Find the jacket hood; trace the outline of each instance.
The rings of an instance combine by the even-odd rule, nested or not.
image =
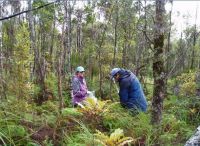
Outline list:
[[[120,75],[119,81],[125,78],[126,78],[130,77],[133,73],[131,71],[123,69],[122,69],[118,72]]]

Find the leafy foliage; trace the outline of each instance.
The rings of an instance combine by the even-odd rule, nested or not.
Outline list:
[[[135,140],[131,137],[124,137],[124,134],[122,129],[116,129],[112,134],[111,132],[110,136],[108,136],[97,130],[97,133],[93,135],[95,135],[95,139],[96,141],[104,146],[123,146],[128,143],[132,142]]]
[[[102,126],[103,121],[103,117],[108,113],[110,105],[107,103],[110,101],[103,101],[97,100],[97,99],[92,97],[88,97],[88,99],[87,97],[83,104],[83,107],[78,109],[83,115],[82,120],[83,121],[88,124],[88,125],[92,130],[93,128],[93,132],[96,129],[103,129],[101,130],[105,129],[103,125]]]
[[[81,112],[80,112],[75,108],[65,108],[62,110],[62,114],[65,116],[75,116],[73,117],[78,116],[82,115]]]
[[[118,94],[110,88],[110,80],[107,79],[110,69],[115,66],[127,68],[131,70],[139,68],[145,64],[143,69],[138,71],[138,78],[144,76],[148,83],[147,88],[149,92],[148,98],[150,106],[154,83],[152,79],[152,61],[149,61],[155,52],[150,49],[154,30],[154,23],[151,15],[155,13],[154,7],[154,3],[145,3],[144,8],[139,1],[128,0],[124,1],[116,0],[102,0],[100,1],[90,1],[82,7],[76,7],[77,3],[73,6],[73,2],[59,1],[52,5],[30,12],[27,16],[21,15],[1,22],[0,39],[0,145],[26,145],[30,146],[49,145],[89,146],[94,145],[128,145],[129,142],[133,145],[155,145],[159,143],[161,145],[182,145],[200,122],[200,104],[196,89],[199,89],[200,85],[196,83],[195,69],[199,68],[199,34],[194,26],[184,31],[185,37],[175,40],[171,40],[170,52],[166,52],[165,56],[167,68],[172,68],[171,75],[175,77],[180,90],[180,94],[170,96],[164,101],[163,118],[162,124],[155,128],[150,123],[150,112],[145,113],[141,113],[136,116],[131,115],[127,109],[122,108],[118,101]],[[83,65],[86,69],[86,77],[88,87],[96,91],[97,95],[102,95],[102,99],[109,99],[112,97],[113,101],[96,100],[95,98],[87,98],[83,105],[84,107],[71,108],[70,85],[65,85],[70,81],[73,70],[77,65]],[[67,103],[61,113],[59,112],[58,83],[58,63],[61,57],[61,65],[62,91],[61,95]],[[10,2],[2,3],[2,18],[8,8],[14,12],[21,11],[20,4]],[[31,7],[35,8],[47,4],[49,0],[34,0]],[[47,99],[38,106],[33,101],[37,100],[39,94],[45,90],[47,97],[42,93],[40,97]],[[170,94],[174,82],[169,77],[168,85]],[[33,16],[33,26],[27,23],[32,12]],[[42,84],[37,84],[38,77],[43,77]],[[193,68],[190,72],[181,74],[181,73],[189,68]],[[30,37],[33,31],[34,38]],[[176,78],[176,73],[181,75]],[[35,43],[33,49],[31,43]]]
[[[106,100],[108,101],[101,101],[96,99],[98,98],[88,97],[84,102],[84,107],[80,109],[80,112],[91,115],[101,115],[108,111],[109,106],[106,104],[110,101]]]
[[[196,73],[194,72],[190,72],[188,73],[184,73],[177,77],[177,79],[180,84],[180,93],[183,95],[192,95],[192,96],[196,94],[196,91],[197,87],[195,77],[196,77]]]

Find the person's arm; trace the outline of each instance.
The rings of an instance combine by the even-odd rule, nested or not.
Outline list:
[[[122,106],[127,106],[128,100],[128,92],[129,84],[127,82],[123,81],[121,81],[120,85],[119,83],[120,87],[119,95],[120,97],[120,102]]]

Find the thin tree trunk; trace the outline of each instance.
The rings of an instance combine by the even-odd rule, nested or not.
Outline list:
[[[181,57],[180,60],[182,61],[179,62],[177,70],[180,72],[184,70],[185,68],[185,58],[186,56],[185,55],[183,43],[183,35],[181,31],[180,45],[179,47],[180,53],[181,54],[183,54],[179,56]]]
[[[105,25],[104,30],[100,41],[97,52],[98,56],[98,60],[99,70],[99,90],[100,98],[103,98],[102,89],[103,82],[102,79],[103,75],[102,74],[102,69],[101,56],[101,52],[102,46],[104,41],[107,28]]]
[[[190,69],[194,69],[195,57],[195,52],[196,38],[196,27],[197,13],[197,9],[196,7],[196,12],[195,23],[193,37],[193,45],[192,50],[191,63]]]
[[[62,75],[61,71],[62,65],[62,61],[61,60],[63,59],[59,58],[58,63],[58,72],[57,70],[58,74],[58,89],[59,103],[59,109],[61,114],[61,112],[63,107],[63,103],[65,102],[63,102],[62,89]],[[63,56],[61,55],[60,55],[61,57]]]
[[[34,22],[33,13],[31,12],[28,13],[28,18],[30,33],[30,45],[31,47],[29,53],[32,54],[34,50],[34,54],[38,54],[36,51],[36,44],[35,46],[36,41],[34,27]],[[35,64],[34,64],[30,63],[30,80],[32,80],[34,74],[34,70]],[[32,9],[32,0],[28,0],[28,9]],[[35,63],[36,63],[36,57],[34,62]]]
[[[45,77],[46,71],[46,61],[44,57],[40,57],[40,53],[38,47],[42,48],[41,49],[41,52],[44,52],[44,46],[42,42],[43,40],[45,43],[45,38],[41,31],[42,27],[42,25],[41,23],[39,24],[41,29],[40,28],[40,32],[38,34],[38,44],[41,44],[37,46],[36,45],[36,33],[34,29],[34,23],[33,25],[34,20],[31,11],[29,15],[29,20],[30,38],[31,45],[30,52],[34,51],[34,61],[33,72],[35,76],[35,82],[40,88],[40,93],[38,95],[38,100],[35,101],[39,104],[42,104],[43,101],[46,97]],[[31,7],[31,0],[30,0],[28,4],[29,4],[29,7]]]
[[[106,33],[108,27],[106,23],[106,25],[104,27],[103,33],[99,42],[98,48],[97,51],[98,57],[99,71],[99,90],[100,98],[103,98],[102,89],[103,82],[102,79],[103,75],[102,74],[102,69],[101,56],[101,52],[102,46],[104,42]],[[113,9],[112,7],[110,14],[108,18],[108,23],[110,21],[113,10]]]
[[[112,68],[115,66],[116,62],[116,55],[117,49],[118,35],[118,30],[117,32],[118,28],[118,22],[119,18],[118,11],[119,10],[118,7],[118,0],[116,0],[116,17],[114,29],[114,35],[115,33],[114,37],[115,35],[114,40],[114,46],[113,57],[113,61],[111,67]],[[110,82],[110,86],[109,95],[111,100],[113,100],[112,95],[111,97],[112,87],[112,81]]]
[[[65,30],[64,45],[64,51],[63,64],[61,65],[65,65],[65,60],[67,60],[67,72],[71,74],[72,74],[71,58],[72,50],[72,12],[76,2],[76,0],[72,2],[74,3],[71,6],[70,0],[66,0],[64,3],[65,12],[66,26]],[[67,56],[66,58],[66,54],[67,52]]]
[[[117,48],[118,34],[118,30],[117,32],[118,28],[118,18],[119,20],[118,11],[118,0],[116,0],[116,19],[114,29],[114,35],[115,33],[114,37],[115,35],[114,40],[114,50],[113,57],[113,61],[112,65],[115,66],[116,62],[116,56]]]
[[[68,43],[68,60],[67,58],[68,62],[68,71],[71,75],[72,73],[71,58],[72,50],[72,28],[73,30],[72,25],[72,14],[74,7],[76,3],[76,0],[73,1],[72,6],[70,2],[72,1],[69,0],[68,7],[68,15],[67,19],[68,17],[68,23],[67,21],[68,29],[67,28],[68,35],[68,39],[67,37]]]
[[[126,67],[127,61],[127,41],[128,43],[127,36],[127,28],[125,24],[123,28],[124,30],[124,40],[122,54],[122,66],[125,67]],[[125,23],[126,23],[126,22],[125,21]]]
[[[171,40],[171,27],[172,23],[171,25],[172,21],[171,23],[172,16],[171,18],[173,6],[173,0],[171,0],[171,9],[169,15],[170,18],[169,19],[170,23],[169,21],[169,30],[167,40],[168,40],[167,43],[167,47],[166,51],[167,59],[166,68],[166,72],[168,72],[170,63],[169,56],[169,55],[171,44],[170,45],[171,41],[170,38]]]
[[[100,98],[102,99],[103,98],[102,91],[102,69],[101,56],[101,52],[99,47],[98,54],[98,58],[99,72],[99,90]]]
[[[63,51],[62,56],[63,54],[62,61],[62,66],[63,64],[62,69],[62,74],[64,74],[64,68],[66,59],[67,47],[67,34],[68,36],[67,32],[67,28],[66,24],[67,26],[66,22],[68,10],[68,3],[67,5],[68,1],[64,1],[64,7],[65,11],[64,16],[64,20],[62,28],[62,33],[63,31],[62,35],[63,49]]]
[[[165,4],[166,3],[162,0],[156,0],[156,10],[155,25],[154,44],[154,50],[153,65],[153,69],[154,85],[153,90],[152,109],[152,118],[151,120],[153,125],[159,125],[161,122],[162,118],[162,114],[164,95],[164,86],[165,88],[164,77],[165,74],[164,69],[164,59],[163,61],[164,50],[163,45],[164,47],[164,20]]]
[[[4,98],[6,99],[7,98],[6,93],[6,82],[4,81],[3,72],[3,61],[4,57],[3,52],[2,43],[3,39],[2,41],[3,36],[2,27],[3,24],[2,23],[4,22],[0,21],[0,100]],[[2,9],[3,9],[2,5],[0,5],[0,17],[2,17]]]
[[[71,51],[72,47],[72,35],[71,37],[72,34],[71,28],[72,29],[71,25],[72,27],[71,22],[72,8],[69,0],[68,5],[68,14],[67,21],[68,19],[67,23],[68,27],[67,28],[67,35],[68,33],[67,38],[67,45],[68,49],[67,53],[68,57],[67,55],[68,59],[67,57],[68,63],[67,61],[68,65],[67,64],[68,67],[68,71],[71,75],[72,74],[71,59],[72,49]]]
[[[82,11],[80,10],[78,10],[77,15],[78,22],[77,23],[77,42],[76,43],[77,49],[79,53],[79,55],[81,55],[82,47],[82,39],[81,35],[82,29],[81,25],[82,19]]]
[[[169,69],[170,62],[169,58],[170,60],[169,54],[170,52],[171,42],[170,38],[171,40],[171,20],[172,16],[171,18],[173,5],[173,0],[171,0],[171,7],[170,14],[169,18],[170,16],[169,21],[170,21],[169,24],[169,29],[168,36],[167,41],[168,39],[167,44],[167,46],[165,54],[167,56],[166,59],[167,57],[166,62],[166,73],[168,73]],[[165,91],[164,92],[166,96],[168,95],[167,92],[167,88],[168,78],[165,78]]]
[[[55,26],[56,22],[55,9],[55,4],[54,7],[54,18],[53,16],[54,20],[54,21],[52,25],[52,32],[51,30],[52,34],[51,32],[51,38],[50,51],[49,50],[50,54],[50,66],[52,71],[53,71],[53,67],[54,69],[53,64],[53,56],[54,42],[55,34],[54,36],[55,32]]]
[[[2,76],[3,68],[3,57],[2,44],[2,21],[0,21],[0,76]],[[0,5],[0,17],[2,17],[2,5]]]

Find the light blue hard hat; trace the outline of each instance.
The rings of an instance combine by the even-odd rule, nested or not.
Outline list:
[[[110,73],[112,79],[115,75],[117,74],[115,73],[117,73],[122,69],[118,68],[113,68]]]
[[[76,69],[76,72],[84,72],[85,70],[82,66],[78,66]]]

